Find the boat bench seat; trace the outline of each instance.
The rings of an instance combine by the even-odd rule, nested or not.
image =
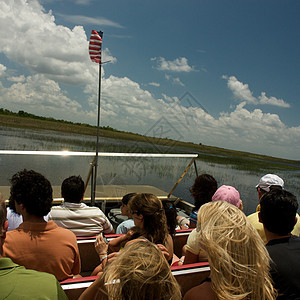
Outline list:
[[[183,296],[190,289],[195,286],[199,285],[205,279],[209,276],[210,270],[208,262],[202,263],[196,263],[187,265],[172,267],[171,268],[172,273],[181,287],[182,293]],[[87,277],[68,279],[61,282],[60,283],[67,296],[70,300],[77,299],[82,294],[84,290],[92,284],[97,277],[98,276],[87,276]]]
[[[77,241],[80,254],[81,262],[81,274],[85,276],[85,275],[89,275],[100,262],[99,257],[95,250],[94,245],[96,238],[95,236],[91,237],[77,237]],[[187,229],[185,230],[177,230],[174,239],[174,253],[179,257],[181,257],[181,253],[183,245],[185,245],[188,237],[192,229]],[[121,236],[116,234],[109,235],[105,235],[108,241],[116,237]]]

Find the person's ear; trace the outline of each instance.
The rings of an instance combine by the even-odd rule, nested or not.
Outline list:
[[[239,208],[242,212],[243,208],[243,203],[241,199],[238,201],[240,201],[239,206]]]
[[[5,221],[3,225],[3,229],[1,237],[2,241],[3,240],[6,238],[6,234],[8,227],[8,221]]]
[[[5,221],[4,223],[4,227],[3,225],[5,231],[7,231],[8,227],[8,221]]]
[[[261,218],[261,214],[262,213],[258,212],[258,219],[260,223],[263,223]]]
[[[138,216],[137,214],[137,219],[142,220],[143,220],[143,216],[144,215],[140,214]]]

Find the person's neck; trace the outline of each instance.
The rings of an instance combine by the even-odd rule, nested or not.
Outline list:
[[[272,240],[286,238],[291,236],[292,234],[290,233],[286,235],[282,236],[284,235],[279,235],[275,233],[269,231],[265,228],[264,227],[266,238],[268,242]]]
[[[44,217],[40,217],[28,214],[21,215],[23,216],[23,222],[39,223],[47,223],[44,219]]]

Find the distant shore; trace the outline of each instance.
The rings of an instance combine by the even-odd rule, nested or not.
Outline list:
[[[294,171],[300,170],[300,161],[284,159],[262,155],[246,152],[232,150],[216,147],[204,145],[198,145],[193,143],[187,142],[176,141],[168,139],[155,138],[132,133],[119,131],[109,127],[103,127],[100,131],[100,136],[113,139],[128,140],[149,143],[166,146],[170,145],[170,152],[182,152],[199,153],[199,159],[212,163],[231,165],[236,168],[251,171],[270,170],[275,169],[296,170]],[[0,126],[7,127],[32,129],[37,130],[50,130],[58,132],[62,132],[87,135],[96,136],[97,132],[97,127],[86,124],[79,124],[65,121],[39,117],[25,113],[25,117],[14,113],[4,113],[0,109]]]

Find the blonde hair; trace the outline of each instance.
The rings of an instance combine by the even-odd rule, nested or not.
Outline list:
[[[243,212],[235,206],[223,201],[217,201],[203,205],[200,209],[198,215],[198,226],[197,231],[200,231],[200,235],[201,241],[208,255],[211,272],[212,287],[216,294],[218,299],[275,299],[276,293],[273,287],[269,272],[269,267],[270,257],[261,239],[256,230],[248,220]]]
[[[156,244],[165,244],[168,233],[167,221],[166,217],[161,200],[160,200],[153,194],[142,193],[134,196],[129,200],[128,205],[130,211],[135,214],[143,216],[144,223],[144,227],[141,233],[146,238],[150,241]]]
[[[144,241],[137,241],[127,246],[121,251],[116,260],[107,266],[102,277],[103,284],[102,285],[101,292],[105,294],[108,299],[120,300],[155,299],[178,300],[182,297],[179,285],[171,272],[170,268],[161,250],[154,244],[146,240]]]

